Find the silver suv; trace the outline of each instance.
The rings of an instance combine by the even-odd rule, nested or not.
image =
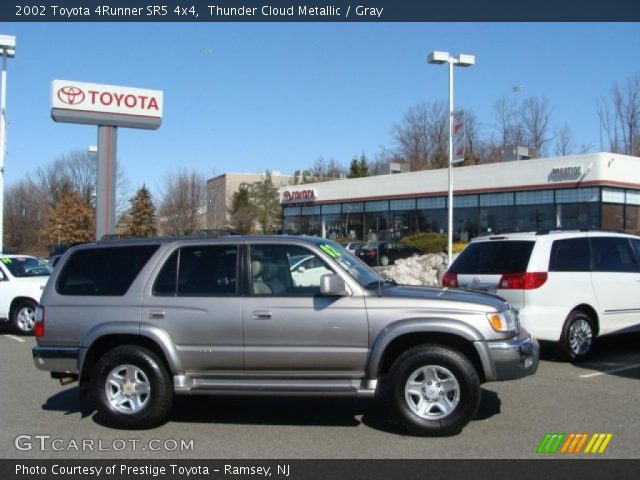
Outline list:
[[[519,326],[517,312],[497,296],[475,292],[399,286],[386,281],[337,243],[312,237],[236,237],[104,242],[76,247],[65,254],[42,295],[35,328],[38,345],[32,349],[35,365],[65,384],[79,379],[81,395],[89,394],[102,418],[115,426],[145,428],[161,424],[169,415],[174,395],[214,394],[343,395],[371,397],[384,390],[390,411],[407,432],[422,435],[448,435],[458,433],[476,414],[483,382],[517,379],[534,373],[538,364],[538,344]],[[297,259],[314,257],[313,268],[302,267]]]

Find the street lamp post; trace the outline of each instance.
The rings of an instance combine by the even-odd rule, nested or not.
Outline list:
[[[448,167],[449,171],[448,180],[448,265],[450,266],[452,262],[453,224],[453,127],[454,105],[454,85],[453,66],[469,67],[475,64],[475,56],[465,54],[461,54],[457,57],[450,55],[448,52],[434,51],[428,57],[428,63],[433,64],[438,64],[449,63],[449,158]]]
[[[14,36],[4,35],[0,35],[0,54],[2,57],[2,68],[0,92],[0,252],[3,252],[3,233],[4,195],[4,167],[6,148],[6,93],[7,71],[7,58],[11,58],[15,56],[15,46],[16,40]]]

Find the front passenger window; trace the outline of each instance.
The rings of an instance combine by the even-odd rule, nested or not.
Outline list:
[[[250,249],[250,267],[252,294],[258,296],[314,296],[320,292],[320,280],[323,275],[335,273],[317,255],[305,248],[292,245],[253,245]]]

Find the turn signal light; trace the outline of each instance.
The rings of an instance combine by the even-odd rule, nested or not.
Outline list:
[[[442,281],[443,287],[457,288],[459,287],[458,278],[457,274],[452,272],[447,271],[444,275]]]
[[[512,289],[527,290],[536,289],[542,286],[547,280],[548,276],[547,272],[525,272],[521,273],[503,274],[498,284],[500,289]]]

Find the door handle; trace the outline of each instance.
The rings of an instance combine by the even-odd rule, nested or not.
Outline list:
[[[266,310],[262,311],[254,311],[251,317],[255,320],[267,320],[271,319],[272,316],[271,311]]]
[[[151,320],[160,320],[165,319],[165,311],[150,311],[148,315],[148,318]]]

